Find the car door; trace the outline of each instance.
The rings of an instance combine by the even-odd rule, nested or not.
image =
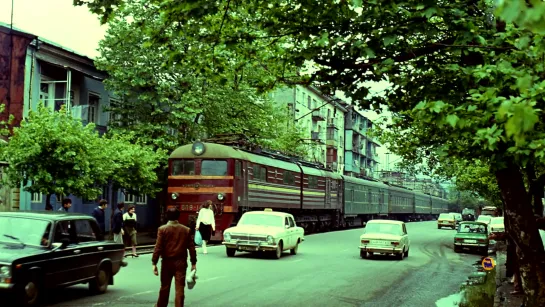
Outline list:
[[[291,248],[293,244],[292,242],[293,240],[292,238],[293,234],[293,230],[290,225],[289,220],[289,219],[286,215],[284,219],[285,221],[284,237],[285,243],[284,248],[287,249]]]
[[[410,242],[406,228],[406,224],[403,224],[402,226],[403,236],[402,238],[404,242],[405,247],[406,245],[406,249],[407,251],[410,247]]]
[[[96,273],[97,268],[105,252],[104,248],[98,238],[97,234],[93,228],[90,221],[85,219],[75,220],[75,228],[77,233],[80,259],[79,265],[81,270],[82,278],[92,278]]]
[[[46,280],[50,280],[52,285],[61,285],[83,279],[82,271],[79,268],[80,255],[81,251],[79,248],[75,225],[73,220],[65,220],[56,222],[53,239],[53,245],[62,244],[63,240],[67,240],[68,244],[65,248],[57,248],[53,247],[53,251],[51,253],[51,259],[48,264],[49,270],[46,274]]]

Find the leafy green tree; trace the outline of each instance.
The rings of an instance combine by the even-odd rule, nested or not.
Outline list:
[[[138,137],[159,148],[171,151],[176,147],[205,135],[212,136],[216,134],[247,134],[255,144],[270,146],[278,150],[291,149],[298,153],[305,150],[297,141],[301,137],[298,129],[277,129],[287,121],[283,111],[256,89],[264,79],[272,77],[262,65],[237,61],[238,55],[236,51],[229,51],[224,48],[213,50],[187,35],[171,35],[168,40],[161,43],[152,40],[148,33],[163,26],[158,8],[145,1],[136,1],[125,5],[116,18],[112,19],[106,37],[100,44],[101,55],[96,61],[97,68],[107,71],[110,77],[105,81],[110,89],[124,99],[109,108],[120,130],[136,132]],[[209,62],[214,63],[224,63],[224,72],[217,74],[228,78],[216,78],[211,73],[199,74],[194,68],[199,62]],[[175,63],[165,63],[165,50],[177,50]],[[162,29],[169,33],[179,33],[175,26]],[[278,137],[278,141],[272,141],[273,137]]]
[[[28,118],[21,122],[21,126],[15,129],[2,153],[4,160],[9,163],[7,174],[11,186],[18,187],[22,181],[25,191],[46,194],[46,207],[50,206],[51,195],[72,195],[92,199],[98,197],[102,192],[102,187],[110,182],[116,187],[122,187],[138,193],[152,193],[157,179],[153,170],[164,156],[149,149],[136,144],[127,136],[115,136],[109,139],[99,137],[94,124],[83,126],[81,120],[74,118],[65,111],[64,107],[58,112],[54,112],[40,104],[37,111],[31,111]]]
[[[525,306],[545,306],[545,252],[535,223],[532,198],[545,175],[540,172],[545,151],[545,124],[540,119],[544,107],[544,69],[545,41],[542,35],[517,26],[508,20],[502,21],[495,18],[493,2],[489,0],[421,2],[367,1],[363,7],[361,1],[236,1],[218,2],[200,1],[184,2],[146,1],[160,11],[159,26],[154,30],[148,29],[148,35],[154,42],[167,42],[172,35],[163,29],[175,26],[178,32],[210,48],[217,47],[237,51],[238,61],[261,62],[276,79],[265,79],[264,84],[287,80],[281,67],[311,65],[315,70],[293,82],[315,82],[325,94],[338,89],[364,108],[386,105],[395,116],[386,136],[394,145],[391,151],[409,160],[418,161],[431,156],[431,167],[435,158],[450,157],[463,160],[487,160],[496,179],[504,202],[507,222],[511,229],[510,235],[520,249],[518,255],[525,294]],[[119,11],[113,5],[126,3],[122,0],[78,1],[86,4],[106,21]],[[228,62],[200,61],[191,63],[192,69],[204,75],[217,73],[222,77]],[[387,81],[394,85],[382,95],[370,95],[368,81]],[[173,63],[182,52],[165,48],[162,56],[166,63]]]

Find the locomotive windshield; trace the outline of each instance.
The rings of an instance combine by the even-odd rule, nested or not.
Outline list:
[[[183,160],[179,159],[181,160],[174,160],[172,163],[172,174],[170,174],[174,176],[179,175],[194,175],[195,166],[195,162],[192,160]]]
[[[201,175],[206,176],[223,176],[227,175],[227,161],[219,160],[204,160],[202,161],[201,170]]]
[[[244,214],[238,223],[238,225],[251,225],[266,226],[283,227],[284,221],[281,216],[262,214]]]

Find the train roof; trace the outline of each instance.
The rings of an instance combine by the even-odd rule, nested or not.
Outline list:
[[[354,177],[348,176],[342,176],[342,177],[345,181],[346,182],[357,184],[364,184],[370,186],[382,188],[388,188],[390,187],[382,182],[380,182],[372,181]]]

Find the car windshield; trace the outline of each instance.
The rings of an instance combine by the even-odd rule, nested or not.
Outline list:
[[[51,223],[48,221],[15,217],[10,217],[2,216],[0,219],[0,242],[6,242],[15,244],[19,243],[20,244],[38,246],[42,246],[47,245],[51,228]]]
[[[486,226],[477,224],[462,224],[458,232],[461,233],[480,233],[485,234],[487,233],[486,228]]]
[[[238,223],[237,225],[249,225],[270,226],[281,227],[284,225],[282,216],[273,215],[261,214],[245,214]]]
[[[381,223],[368,223],[365,228],[363,232],[364,234],[377,233],[384,234],[399,235],[403,235],[402,227],[401,226],[397,224]]]
[[[504,224],[504,218],[502,217],[498,217],[496,218],[492,218],[490,223],[493,224]]]
[[[440,214],[439,219],[454,219],[453,215],[449,214]]]
[[[478,216],[480,217],[476,220],[481,221],[489,222],[491,219],[491,217],[490,216]]]

